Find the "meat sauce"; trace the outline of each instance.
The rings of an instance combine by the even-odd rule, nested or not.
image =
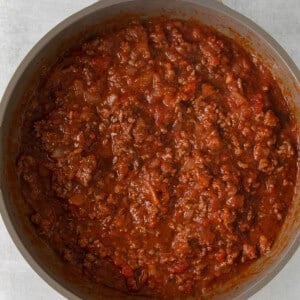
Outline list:
[[[113,286],[131,293],[144,292],[157,298],[193,295],[203,296],[216,285],[237,274],[260,257],[268,254],[284,221],[293,197],[297,168],[296,125],[277,84],[269,72],[256,57],[246,52],[242,47],[213,29],[194,22],[163,18],[131,21],[121,27],[108,30],[68,51],[53,67],[26,108],[21,135],[20,151],[17,166],[24,198],[33,211],[30,217],[39,235],[68,263],[77,267],[85,277],[98,284],[103,280],[102,265],[107,262],[121,277]]]

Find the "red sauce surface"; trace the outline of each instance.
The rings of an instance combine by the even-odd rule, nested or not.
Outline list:
[[[245,266],[269,252],[285,218],[293,196],[297,168],[296,161],[296,126],[277,84],[261,63],[234,42],[212,29],[193,22],[159,18],[142,21],[133,21],[120,28],[107,31],[66,53],[53,68],[26,109],[21,136],[20,155],[17,163],[24,199],[32,209],[31,219],[38,233],[67,262],[76,266],[93,281],[101,283],[103,279],[102,265],[107,262],[120,276],[120,282],[115,282],[115,287],[134,293],[145,291],[155,297],[203,295],[216,284],[236,275]]]

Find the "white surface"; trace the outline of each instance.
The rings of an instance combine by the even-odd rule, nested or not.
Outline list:
[[[14,71],[22,59],[35,43],[48,31],[66,17],[95,1],[91,0],[0,0],[0,95],[1,97],[7,84]],[[270,33],[286,50],[300,68],[300,0],[224,0],[223,2],[252,19]],[[0,300],[15,300],[24,299],[36,300],[41,299],[46,300],[63,299],[37,275],[24,260],[12,242],[0,217]],[[300,299],[300,250],[299,250],[276,278],[254,296],[250,300],[263,300],[267,299],[278,300],[292,300]]]

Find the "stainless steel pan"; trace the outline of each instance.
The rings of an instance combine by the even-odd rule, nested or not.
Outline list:
[[[133,298],[102,286],[94,286],[90,283],[82,280],[76,275],[76,271],[62,263],[52,252],[36,235],[26,215],[26,208],[20,193],[15,170],[15,165],[18,143],[18,129],[21,123],[20,113],[24,104],[24,99],[29,97],[34,91],[34,87],[39,78],[46,73],[46,67],[54,63],[58,55],[80,39],[96,32],[104,26],[110,26],[106,21],[115,18],[123,13],[136,13],[144,17],[162,14],[167,14],[174,17],[199,19],[202,23],[215,27],[226,35],[235,39],[251,51],[255,52],[270,69],[278,81],[290,107],[295,110],[297,120],[299,124],[300,92],[300,73],[285,51],[265,32],[251,21],[220,3],[210,0],[102,0],[91,6],[86,8],[70,17],[57,26],[38,42],[25,58],[16,71],[7,88],[2,100],[0,112],[0,182],[1,186],[0,205],[1,214],[9,232],[16,245],[24,257],[36,272],[50,285],[69,299],[116,299],[121,297],[128,299]],[[216,298],[221,299],[246,299],[273,278],[288,261],[297,248],[300,230],[299,175],[298,177],[295,198],[283,228],[270,256],[259,260],[245,273],[231,280],[227,285],[218,288]]]

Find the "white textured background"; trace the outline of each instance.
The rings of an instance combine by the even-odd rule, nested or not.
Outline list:
[[[37,41],[54,26],[68,16],[86,6],[96,1],[93,0],[0,0],[0,98],[8,82],[14,71],[22,59]],[[274,37],[286,50],[300,69],[300,0],[223,0],[224,3],[242,13],[260,25]],[[63,298],[44,282],[30,267],[21,256],[11,240],[0,217],[0,300],[50,300],[55,299],[62,300]],[[298,251],[282,271],[265,287],[254,296],[250,300],[293,300],[300,299],[300,248]]]

